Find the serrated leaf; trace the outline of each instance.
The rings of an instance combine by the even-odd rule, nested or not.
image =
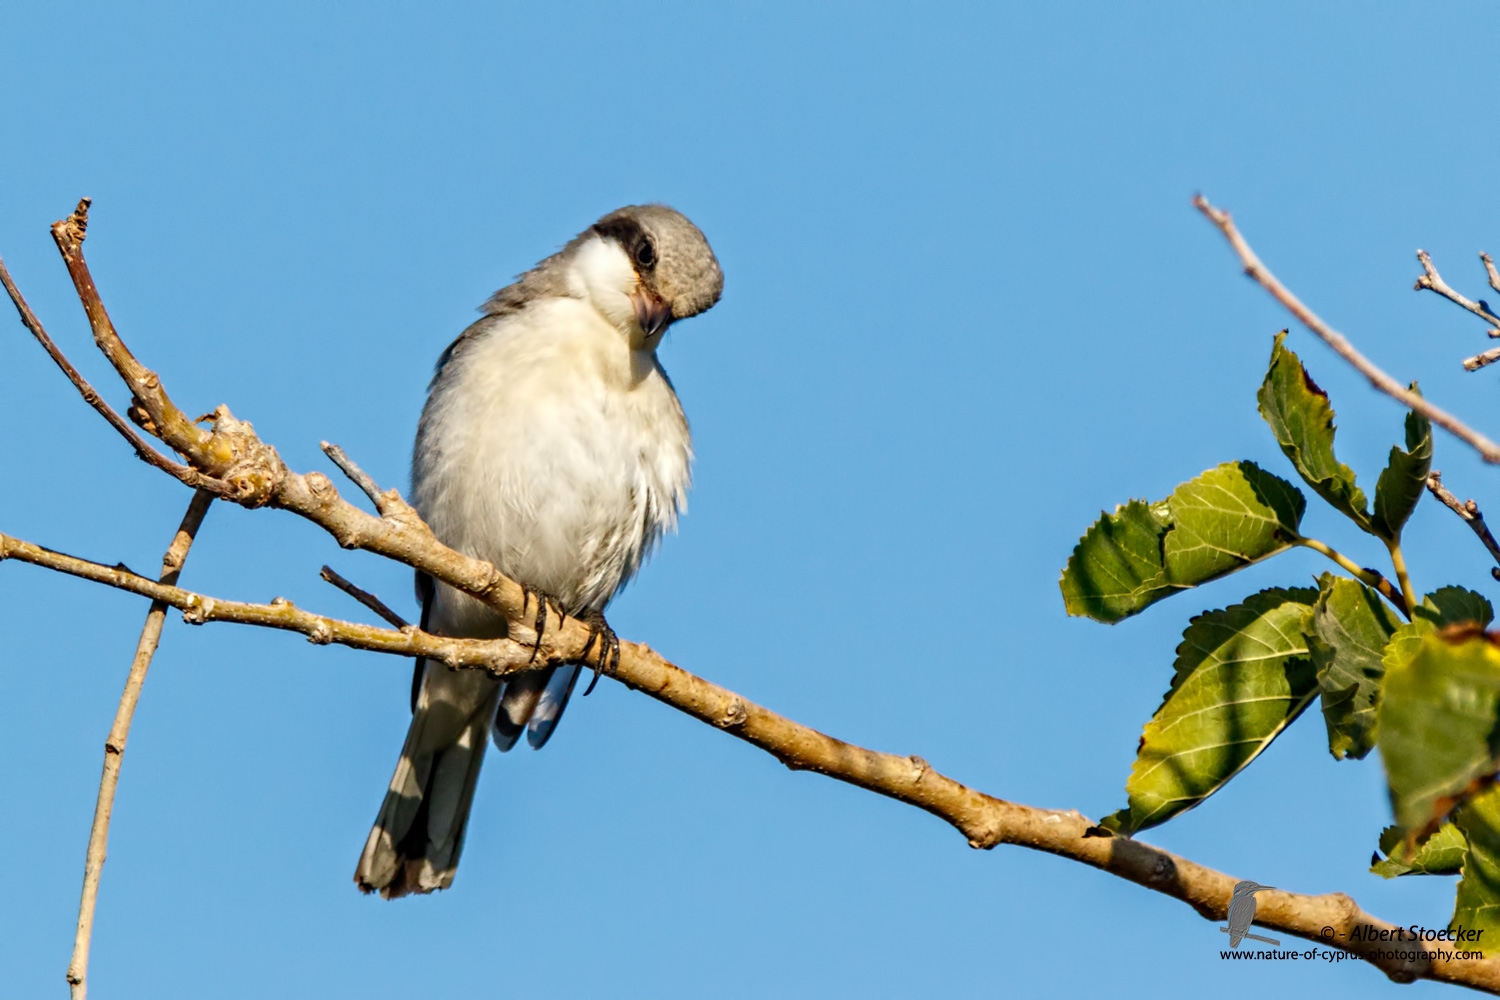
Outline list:
[[[1333,448],[1335,430],[1334,414],[1325,392],[1314,383],[1295,353],[1285,347],[1286,330],[1275,336],[1269,369],[1258,394],[1259,408],[1282,449],[1304,480],[1316,493],[1367,531],[1373,531],[1364,493],[1356,484],[1354,472],[1336,459]]]
[[[1452,823],[1445,823],[1419,847],[1413,845],[1399,826],[1389,826],[1382,833],[1379,840],[1380,850],[1387,856],[1371,865],[1371,872],[1386,878],[1410,874],[1429,875],[1449,875],[1458,873],[1464,861],[1467,843],[1462,831]]]
[[[1319,579],[1320,590],[1318,600],[1304,625],[1318,681],[1331,752],[1336,759],[1364,757],[1374,745],[1377,719],[1376,708],[1384,675],[1383,654],[1391,635],[1403,624],[1376,591],[1358,581],[1325,572]]]
[[[1431,627],[1444,627],[1467,623],[1476,623],[1482,628],[1487,627],[1494,620],[1494,612],[1490,601],[1482,595],[1466,588],[1455,586],[1446,586],[1425,596],[1421,604],[1414,612],[1412,625],[1420,621]]]
[[[1485,628],[1493,621],[1493,610],[1489,601],[1481,595],[1462,587],[1448,586],[1426,595],[1415,610],[1411,621],[1403,624],[1393,633],[1381,658],[1384,671],[1388,676],[1393,667],[1406,665],[1420,647],[1422,638],[1436,629],[1469,622]]]
[[[1385,687],[1378,711],[1380,747],[1397,824],[1419,840],[1468,797],[1484,789],[1500,765],[1500,731],[1497,727],[1497,711],[1500,707],[1500,647],[1474,624],[1437,630],[1430,627],[1418,638],[1397,633],[1386,661]]]
[[[1265,590],[1232,607],[1199,615],[1191,621],[1178,648],[1174,680],[1162,704],[1144,730],[1136,761],[1126,785],[1128,807],[1103,820],[1104,827],[1126,835],[1161,823],[1211,796],[1266,748],[1317,696],[1317,681],[1300,624],[1319,594],[1309,588]]]
[[[1113,623],[1131,615],[1175,591],[1166,578],[1162,542],[1171,526],[1171,516],[1165,500],[1154,504],[1133,500],[1118,507],[1113,514],[1102,514],[1080,541],[1067,563],[1060,584],[1068,613]]]
[[[1500,936],[1500,789],[1492,787],[1469,801],[1458,811],[1455,822],[1467,841],[1460,882],[1456,892],[1454,916],[1450,928],[1481,932],[1455,945],[1459,948],[1481,950],[1488,956],[1494,954],[1495,942]]]
[[[1411,411],[1405,419],[1405,450],[1395,446],[1391,449],[1387,467],[1380,475],[1377,484],[1372,522],[1375,533],[1381,537],[1393,541],[1399,538],[1402,529],[1424,491],[1433,453],[1431,426],[1427,418]],[[1419,392],[1415,382],[1410,385],[1413,392]]]
[[[1232,462],[1213,468],[1179,486],[1167,500],[1152,504],[1134,500],[1097,520],[1078,544],[1065,567],[1060,584],[1068,613],[1115,623],[1176,592],[1205,583],[1286,549],[1295,537],[1306,500],[1294,486],[1248,462]]]
[[[1179,486],[1167,500],[1174,524],[1163,542],[1168,579],[1181,586],[1195,585],[1217,578],[1288,547],[1295,536],[1307,501],[1294,486],[1247,461],[1224,463]]]

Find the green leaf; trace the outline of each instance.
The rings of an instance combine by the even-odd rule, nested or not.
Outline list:
[[[1356,484],[1354,472],[1336,459],[1333,449],[1334,433],[1334,414],[1325,392],[1312,381],[1296,354],[1284,346],[1286,330],[1275,336],[1269,369],[1258,394],[1260,412],[1271,428],[1283,451],[1306,482],[1316,493],[1367,531],[1373,531],[1364,493]]]
[[[1319,691],[1301,625],[1319,595],[1315,590],[1301,588],[1265,590],[1225,610],[1209,612],[1192,619],[1177,650],[1176,674],[1162,704],[1144,730],[1136,761],[1126,785],[1128,806],[1101,822],[1106,828],[1127,835],[1161,823],[1212,795],[1267,747],[1309,704]]]
[[[1372,864],[1371,872],[1386,878],[1410,874],[1439,875],[1457,874],[1462,867],[1467,849],[1467,841],[1462,831],[1452,823],[1445,823],[1418,848],[1408,840],[1400,826],[1389,826],[1382,833],[1379,841],[1380,849],[1387,857]]]
[[[1488,626],[1494,619],[1493,607],[1487,598],[1471,590],[1456,586],[1447,586],[1427,595],[1420,606],[1414,611],[1412,624],[1423,622],[1430,627],[1443,627],[1473,622],[1483,628]]]
[[[1405,419],[1405,451],[1393,445],[1386,469],[1382,471],[1377,483],[1372,524],[1375,534],[1389,541],[1397,540],[1406,521],[1414,509],[1424,490],[1433,452],[1431,425],[1426,417],[1411,411]],[[1411,391],[1418,392],[1416,383],[1411,383]]]
[[[1296,537],[1306,500],[1294,486],[1248,462],[1233,462],[1218,466],[1179,486],[1167,500],[1152,504],[1134,500],[1097,520],[1077,545],[1063,572],[1060,584],[1068,613],[1115,623],[1172,594],[1219,577],[1286,549]]]
[[[1167,500],[1174,525],[1166,536],[1164,547],[1168,579],[1181,586],[1191,586],[1215,579],[1287,548],[1297,533],[1306,500],[1294,486],[1247,461],[1221,464],[1180,485]]]
[[[1492,787],[1468,801],[1458,813],[1455,821],[1468,842],[1456,895],[1454,916],[1450,926],[1456,929],[1484,932],[1473,939],[1455,944],[1457,948],[1482,950],[1487,957],[1495,953],[1495,940],[1500,937],[1500,789]]]
[[[1384,675],[1383,655],[1389,638],[1402,624],[1378,593],[1358,581],[1326,572],[1319,579],[1319,598],[1303,626],[1306,631],[1319,686],[1331,753],[1336,759],[1365,757],[1375,744],[1376,708]]]
[[[1167,581],[1161,542],[1171,527],[1171,515],[1165,500],[1154,504],[1133,500],[1117,508],[1114,514],[1102,514],[1080,541],[1069,560],[1060,583],[1068,613],[1112,623],[1136,613],[1176,590]]]
[[[1471,622],[1483,628],[1488,626],[1493,619],[1493,609],[1488,600],[1475,592],[1457,586],[1448,586],[1428,594],[1414,611],[1411,622],[1402,624],[1392,635],[1381,658],[1384,672],[1388,675],[1393,668],[1406,666],[1420,647],[1422,638],[1438,628]]]
[[[1500,731],[1497,727],[1497,711],[1500,707],[1500,648],[1474,624],[1437,630],[1429,626],[1419,638],[1401,634],[1416,621],[1394,635],[1386,662],[1386,681],[1378,712],[1380,746],[1397,824],[1420,840],[1465,799],[1484,787],[1500,765]]]

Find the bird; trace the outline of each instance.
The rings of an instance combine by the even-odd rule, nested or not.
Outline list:
[[[462,553],[488,561],[537,597],[543,620],[548,606],[589,622],[604,646],[616,642],[602,614],[685,509],[693,452],[686,415],[656,352],[671,325],[709,310],[722,296],[723,271],[705,236],[686,216],[664,204],[642,204],[611,211],[484,303],[479,318],[440,355],[418,426],[412,460],[411,503],[439,540]],[[508,752],[524,734],[533,749],[545,745],[562,716],[582,667],[572,664],[499,677],[418,659],[412,686],[412,719],[397,766],[355,871],[356,886],[389,899],[448,888],[454,879],[487,741]],[[423,630],[450,636],[497,638],[508,634],[506,618],[475,598],[419,572],[416,583]]]
[[[1274,890],[1273,887],[1262,885],[1250,880],[1243,880],[1236,883],[1232,891],[1232,896],[1228,911],[1228,927],[1220,929],[1230,935],[1231,947],[1238,948],[1242,940],[1247,937],[1254,940],[1279,946],[1279,941],[1248,933],[1253,922],[1257,909],[1256,892],[1264,890]]]

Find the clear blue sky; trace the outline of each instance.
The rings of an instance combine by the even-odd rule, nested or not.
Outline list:
[[[618,631],[753,699],[842,738],[910,754],[995,795],[1102,816],[1118,807],[1140,727],[1158,703],[1188,616],[1326,569],[1311,552],[1287,556],[1111,627],[1065,618],[1055,581],[1073,543],[1099,511],[1238,457],[1290,474],[1255,412],[1254,394],[1282,314],[1246,281],[1188,199],[1199,189],[1232,211],[1269,264],[1391,371],[1494,430],[1496,374],[1464,375],[1457,360],[1488,346],[1473,318],[1411,286],[1421,245],[1461,288],[1482,287],[1475,250],[1499,250],[1491,4],[1243,4],[758,5],[350,5],[10,6],[0,44],[0,252],[59,342],[109,387],[46,230],[81,194],[95,197],[89,259],[120,329],[188,410],[230,404],[300,469],[327,468],[317,442],[338,441],[383,483],[401,485],[430,364],[491,292],[609,209],[645,199],[672,202],[706,230],[728,275],[722,304],[675,331],[662,352],[697,434],[696,487],[682,528],[611,612]],[[1011,848],[979,854],[928,814],[801,772],[609,681],[575,707],[546,751],[490,758],[454,889],[393,905],[358,895],[350,877],[408,722],[408,662],[223,625],[191,630],[172,618],[129,744],[99,908],[92,981],[98,997],[727,996],[1269,995],[1361,996],[1394,988],[1367,965],[1222,963],[1222,935],[1182,904],[1071,863]],[[0,853],[9,860],[0,912],[0,994],[61,996],[102,747],[142,615],[142,601],[21,565],[1,566]],[[1146,839],[1236,875],[1303,892],[1346,890],[1383,918],[1442,927],[1452,907],[1450,880],[1382,882],[1364,871],[1388,811],[1378,761],[1334,764],[1314,713],[1217,797]],[[188,497],[139,463],[81,403],[13,319],[0,319],[0,530],[111,563],[154,568]],[[290,515],[213,509],[183,581],[206,592],[360,614],[316,576],[324,561],[409,610],[409,573],[337,546]],[[1341,453],[1371,485],[1402,418],[1301,330],[1291,337],[1339,408]],[[1424,502],[1408,533],[1417,586],[1464,582],[1495,595],[1481,552],[1452,516]],[[1495,476],[1442,436],[1436,461],[1456,491],[1495,501]],[[1315,508],[1306,524],[1374,564],[1375,547]]]

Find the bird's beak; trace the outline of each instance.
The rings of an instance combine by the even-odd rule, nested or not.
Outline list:
[[[672,314],[670,306],[653,293],[641,287],[631,297],[638,323],[647,339],[654,337],[668,326],[672,320]]]

